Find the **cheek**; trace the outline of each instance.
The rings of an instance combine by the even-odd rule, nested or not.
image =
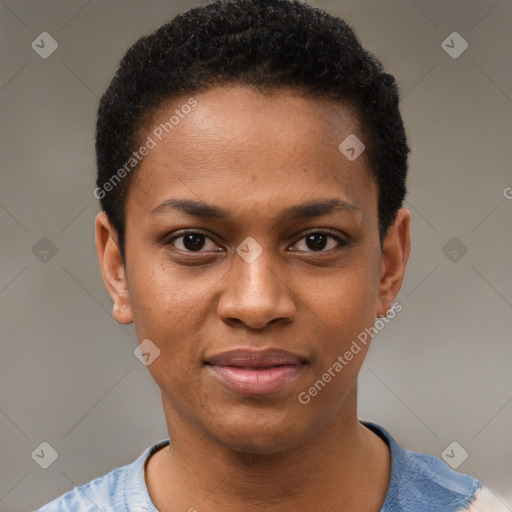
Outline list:
[[[169,348],[167,340],[177,334],[172,331],[179,325],[179,319],[185,315],[187,300],[183,293],[179,293],[180,287],[165,274],[154,271],[149,267],[137,268],[131,272],[129,282],[130,300],[134,324],[139,343],[148,339],[157,346],[160,351],[159,359],[166,358]],[[156,364],[156,360],[148,369]]]
[[[130,270],[130,292],[133,315],[138,341],[148,339],[157,346],[160,351],[159,357],[147,367],[157,382],[178,381],[183,380],[183,376],[190,377],[192,372],[196,372],[201,363],[200,337],[204,337],[202,330],[208,319],[208,292],[216,282],[213,276],[199,278],[186,269],[178,270],[167,263],[156,260],[151,266],[149,258],[139,258],[139,263]]]
[[[199,304],[205,293],[208,284],[205,280],[188,278],[187,270],[180,271],[167,264],[155,259],[141,257],[131,270],[129,274],[130,293],[135,325],[148,337],[152,336],[159,337],[174,327],[178,328],[180,320],[193,313],[195,304]]]
[[[332,278],[326,281],[325,286],[321,293],[317,290],[313,293],[309,291],[311,302],[320,318],[330,327],[334,333],[341,333],[354,335],[375,321],[374,315],[378,297],[378,268],[368,262],[364,263],[361,261],[332,276]]]
[[[355,381],[366,356],[372,338],[368,334],[375,321],[378,284],[375,271],[366,264],[360,262],[348,271],[338,274],[336,279],[329,281],[329,285],[323,294],[316,293],[315,318],[316,326],[313,331],[317,337],[316,344],[322,349],[317,352],[318,358],[313,365],[312,370],[313,380],[311,385],[323,376],[329,381],[326,391],[319,393],[317,405],[329,403],[333,400],[337,403]],[[312,393],[317,392],[313,388]]]
[[[368,352],[371,338],[369,329],[374,325],[374,313],[377,301],[374,279],[368,270],[359,272],[353,271],[332,281],[328,289],[322,294],[318,294],[313,317],[315,325],[311,331],[316,336],[316,359],[312,362],[311,377],[301,389],[303,399],[308,399],[318,418],[328,419],[343,402],[344,398],[353,391],[357,381],[357,376]]]

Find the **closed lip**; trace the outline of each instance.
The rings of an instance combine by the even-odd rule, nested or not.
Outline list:
[[[273,394],[284,389],[299,376],[307,363],[306,359],[298,355],[281,349],[270,348],[265,350],[243,349],[232,350],[209,357],[205,360],[205,365],[211,373],[225,388],[240,395],[260,396]]]
[[[206,358],[205,364],[213,366],[224,366],[253,368],[266,368],[282,366],[301,366],[307,363],[307,360],[302,356],[280,349],[270,348],[265,350],[243,349],[237,349],[217,354]]]

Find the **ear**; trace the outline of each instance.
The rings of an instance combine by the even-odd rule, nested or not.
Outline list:
[[[399,293],[402,285],[406,267],[410,252],[410,212],[404,208],[400,208],[397,212],[393,223],[390,227],[383,242],[383,246],[381,259],[380,280],[378,293],[379,297],[378,302],[378,315],[385,315],[390,308],[393,301]]]
[[[105,212],[103,211],[96,216],[95,225],[96,249],[104,281],[108,292],[114,304],[113,315],[116,321],[122,324],[128,324],[133,322],[133,318],[129,298],[129,294],[125,270],[119,249],[117,233]]]

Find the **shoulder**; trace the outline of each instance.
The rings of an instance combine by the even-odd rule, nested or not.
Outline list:
[[[132,463],[117,468],[83,485],[76,487],[38,509],[34,512],[99,512],[130,512],[134,510],[151,512],[156,510],[151,502],[144,479],[144,466],[148,458],[159,449],[168,444],[169,440],[163,440],[149,447]]]
[[[402,448],[385,429],[373,423],[365,422],[362,423],[386,441],[390,448],[391,456],[391,476],[387,495],[381,512],[504,512],[508,510],[488,489],[484,488],[481,482],[472,476],[454,471],[442,460],[431,455],[419,453]]]
[[[116,469],[81,486],[76,487],[37,510],[36,512],[96,512],[100,510],[108,511],[113,510],[125,511],[126,508],[123,503],[124,499],[124,482],[129,466],[127,465]]]

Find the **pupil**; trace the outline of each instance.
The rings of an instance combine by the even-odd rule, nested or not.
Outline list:
[[[190,251],[199,250],[204,246],[204,235],[200,234],[189,234],[184,237],[183,243],[187,250],[192,250]]]
[[[314,235],[309,235],[307,238],[307,243],[309,248],[316,251],[324,249],[326,245],[327,237],[325,234],[312,234]]]

